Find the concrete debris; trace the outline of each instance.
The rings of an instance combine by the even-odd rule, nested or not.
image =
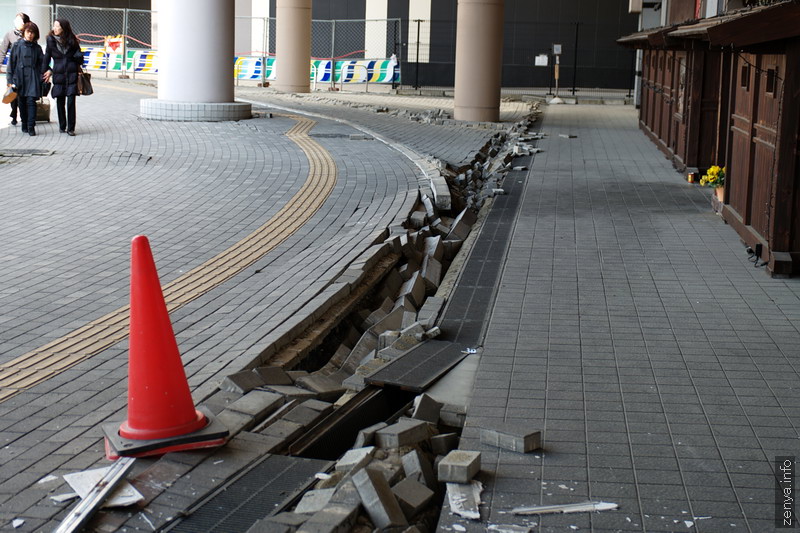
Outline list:
[[[50,499],[57,503],[63,503],[74,499],[79,497],[78,493],[72,492],[68,493],[63,494],[50,496]]]
[[[12,527],[16,529],[24,525],[25,521],[24,519],[13,519],[12,522]]]
[[[512,513],[518,515],[551,514],[560,513],[591,512],[618,509],[618,504],[614,503],[598,501],[587,501],[589,502],[558,505],[549,505],[526,507],[521,507],[512,509]]]
[[[62,477],[81,498],[86,498],[92,490],[103,478],[108,473],[112,467],[101,468],[66,474]],[[116,507],[122,507],[136,504],[144,500],[143,495],[124,479],[119,485],[108,497],[102,505],[103,508]]]
[[[480,520],[480,513],[479,509],[481,492],[483,491],[483,486],[481,482],[477,481],[473,481],[467,484],[455,483],[447,483],[447,497],[451,512],[452,513],[471,520]]]
[[[449,453],[439,462],[437,470],[439,481],[458,483],[469,483],[472,478],[480,471],[481,461],[481,453],[476,451],[454,450]]]

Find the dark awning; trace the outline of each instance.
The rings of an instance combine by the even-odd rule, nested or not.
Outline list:
[[[695,39],[708,40],[708,30],[716,26],[725,23],[735,16],[729,15],[699,20],[695,23],[680,26],[669,33],[669,38],[688,39]]]
[[[709,28],[707,34],[712,45],[739,47],[796,37],[800,37],[800,4],[791,0],[782,3],[759,7],[733,15],[729,20],[721,24]]]
[[[664,30],[663,26],[662,27],[654,28],[637,32],[620,38],[616,42],[621,45],[632,48],[640,48],[648,46],[649,42],[649,37],[651,34]]]

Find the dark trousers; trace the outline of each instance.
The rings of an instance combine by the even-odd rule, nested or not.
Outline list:
[[[10,103],[11,109],[10,117],[15,120],[17,119],[18,103],[18,101],[19,100],[15,99]]]
[[[69,96],[60,96],[56,98],[56,103],[59,126],[60,131],[75,131],[76,115],[76,98],[74,94]]]
[[[22,96],[18,97],[20,118],[22,123],[23,128],[29,129],[35,127],[36,113],[36,106],[37,98]]]

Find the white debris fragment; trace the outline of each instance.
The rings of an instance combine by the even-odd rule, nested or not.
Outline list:
[[[477,353],[477,349],[473,348],[466,348],[466,349],[461,351],[461,353],[466,354],[475,354]]]
[[[219,460],[212,463],[215,465],[220,464],[224,462],[224,460]]]
[[[12,525],[14,529],[21,527],[25,522],[25,520],[21,519],[13,519],[12,521]]]
[[[480,516],[479,508],[480,502],[480,495],[484,487],[481,482],[474,480],[470,484],[451,483],[447,483],[447,494],[450,507],[452,513],[468,519],[479,520]]]
[[[40,479],[37,483],[38,484],[42,484],[58,480],[57,476],[51,474]]]
[[[567,485],[561,484],[560,483],[559,488],[560,488],[564,490],[568,490],[569,487],[565,486]]]
[[[707,520],[713,518],[710,516],[693,516],[693,518],[695,521],[702,520]]]
[[[684,523],[687,528],[690,528],[694,526],[694,522],[692,521],[685,520]]]
[[[618,508],[618,504],[614,503],[589,501],[589,502],[571,504],[557,505],[550,505],[527,507],[514,508],[512,512],[518,515],[541,514],[563,513],[586,512],[601,511],[610,510]]]
[[[453,524],[453,528],[454,530],[462,532],[466,531],[466,528],[463,526],[459,524]]]
[[[63,494],[50,496],[50,499],[58,503],[63,503],[79,497],[78,493],[72,492],[68,493]]]
[[[66,473],[63,477],[74,491],[78,493],[81,498],[86,498],[97,484],[102,480],[105,475],[112,467],[106,467],[67,474]],[[103,508],[132,505],[143,501],[144,497],[127,481],[123,480],[119,485],[109,496],[102,505]]]
[[[326,480],[331,478],[331,475],[323,472],[320,472],[315,474],[315,478],[319,480]]]

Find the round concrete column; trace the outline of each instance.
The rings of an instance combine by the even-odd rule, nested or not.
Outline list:
[[[311,19],[311,0],[276,0],[276,80],[273,86],[280,91],[292,93],[310,93]]]
[[[18,1],[16,4],[16,12],[22,12],[27,14],[30,18],[31,22],[35,23],[39,27],[40,35],[39,43],[44,48],[46,44],[46,36],[51,29],[52,25],[52,18],[53,10],[49,3],[41,1]],[[10,28],[13,24],[13,14],[11,20],[5,24]]]
[[[159,47],[157,51],[158,65],[158,99],[141,100],[140,111],[144,118],[175,121],[220,121],[245,119],[251,117],[251,105],[234,102],[234,83],[233,74],[234,52],[234,0],[170,0],[158,2]]]
[[[504,0],[458,0],[455,78],[455,87],[454,116],[455,120],[499,122],[499,113],[501,89],[504,7]]]

